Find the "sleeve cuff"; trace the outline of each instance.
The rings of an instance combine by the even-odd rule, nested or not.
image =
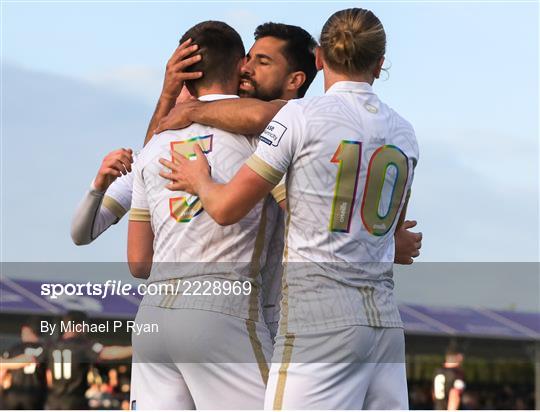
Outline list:
[[[103,196],[105,193],[105,191],[101,191],[96,188],[95,185],[95,180],[96,179],[92,180],[90,187],[90,192],[94,194],[97,194]]]
[[[105,207],[119,219],[121,219],[127,212],[121,204],[113,198],[109,196],[105,195],[103,201],[102,205]]]
[[[269,182],[276,185],[280,182],[282,177],[285,174],[275,169],[263,160],[254,154],[246,161],[246,165],[256,173]]]
[[[286,198],[286,188],[285,184],[280,184],[274,188],[271,192],[272,195],[277,203],[279,203],[285,200]]]
[[[150,222],[150,214],[148,209],[131,208],[129,218],[130,221]]]

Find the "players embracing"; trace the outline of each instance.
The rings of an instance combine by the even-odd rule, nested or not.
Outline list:
[[[220,332],[226,329],[228,338],[237,338],[237,351],[254,355],[238,360],[215,357],[198,363],[192,370],[174,359],[179,352],[161,352],[154,339],[141,346],[159,350],[139,359],[141,374],[133,373],[136,408],[261,408],[271,352],[267,330],[259,318],[263,305],[272,308],[265,319],[270,325],[278,313],[275,302],[282,291],[282,312],[265,401],[266,408],[342,409],[347,408],[407,408],[402,325],[393,298],[392,265],[395,259],[408,264],[417,256],[421,237],[404,230],[406,200],[418,154],[412,127],[378,99],[370,88],[384,61],[385,39],[383,27],[373,14],[360,8],[335,13],[324,26],[316,67],[325,71],[325,96],[290,102],[276,115],[285,102],[266,103],[260,100],[226,98],[237,93],[238,73],[231,71],[217,83],[211,69],[201,80],[215,79],[201,88],[194,85],[201,76],[194,53],[201,45],[187,40],[176,53],[179,80],[174,91],[178,97],[183,79],[191,82],[191,92],[206,102],[190,101],[177,105],[162,122],[159,129],[177,128],[199,123],[181,132],[167,132],[154,136],[135,164],[135,172],[115,179],[131,170],[131,151],[118,151],[98,173],[93,203],[84,203],[77,216],[85,231],[87,244],[132,207],[131,239],[132,267],[137,274],[147,274],[152,261],[154,273],[176,271],[176,276],[157,277],[154,281],[178,280],[177,263],[222,263],[220,248],[241,246],[250,251],[250,278],[258,295],[247,303],[247,315],[214,307],[186,308],[177,295],[142,307],[139,316],[162,317],[174,330],[174,324],[201,334],[203,324],[215,325],[206,340],[218,340],[209,350],[221,351]],[[302,98],[316,73],[312,37],[299,27],[275,24],[262,26],[244,64],[237,63],[240,74],[240,94],[266,100]],[[283,237],[274,200],[263,198],[277,184],[276,200],[283,200],[284,191],[277,185],[282,178],[287,182],[287,243],[283,260],[286,270],[281,291],[280,266],[264,265],[282,249]],[[228,186],[213,186],[210,192],[199,182],[207,167],[197,143],[209,157],[213,178]],[[172,188],[195,192],[196,196],[166,191],[164,179],[158,180],[158,157],[173,173],[161,171],[162,176],[173,180]],[[149,131],[170,111],[174,95],[161,98]],[[198,161],[180,166],[169,161],[171,147]],[[158,338],[189,349],[180,331]],[[258,147],[250,138],[223,132],[262,135]],[[155,382],[170,395],[151,388],[153,376],[162,376]],[[209,220],[213,216],[220,224],[234,224],[230,232]],[[226,243],[236,229],[235,236],[248,242]],[[394,241],[395,230],[406,236],[406,242]],[[257,152],[234,178],[235,173],[256,148]],[[132,203],[129,176],[136,181]],[[203,62],[212,48],[200,48]],[[124,185],[115,201],[113,187]],[[228,391],[221,387],[220,378],[228,379]],[[245,256],[239,253],[236,263],[247,263]],[[268,255],[268,242],[278,245]],[[308,56],[295,62],[294,53]],[[226,73],[230,67],[219,67],[217,73]],[[133,231],[141,222],[146,224],[143,230]],[[267,284],[259,276],[266,271]],[[185,254],[186,244],[193,254]]]
[[[320,46],[316,52],[316,65],[324,74],[325,95],[288,102],[275,116],[261,135],[257,150],[229,183],[223,184],[212,179],[208,163],[200,147],[194,146],[196,160],[192,162],[181,156],[174,156],[176,163],[161,161],[174,172],[164,175],[174,182],[168,187],[197,195],[207,213],[222,224],[233,224],[241,219],[286,176],[287,206],[287,230],[284,263],[282,309],[265,399],[266,409],[408,409],[403,327],[393,294],[394,231],[403,222],[418,155],[418,147],[412,126],[377,97],[372,88],[382,69],[386,46],[385,30],[379,20],[370,10],[348,9],[333,14],[323,27]]]

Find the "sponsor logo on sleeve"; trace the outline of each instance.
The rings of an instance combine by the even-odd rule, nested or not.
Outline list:
[[[287,127],[278,122],[273,120],[267,126],[263,133],[259,137],[260,140],[268,145],[277,147],[282,137],[286,131]]]

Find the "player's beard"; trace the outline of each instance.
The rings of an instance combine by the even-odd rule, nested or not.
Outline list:
[[[262,88],[260,85],[251,78],[247,76],[241,76],[241,81],[248,81],[252,84],[252,88],[248,90],[239,89],[239,97],[247,97],[256,98],[265,101],[269,101],[273,100],[280,99],[282,95],[282,91],[281,86],[276,84],[275,87],[267,89]]]

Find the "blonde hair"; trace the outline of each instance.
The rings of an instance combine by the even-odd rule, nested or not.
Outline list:
[[[358,8],[352,8],[336,12],[326,22],[321,33],[320,43],[325,60],[331,69],[339,73],[348,74],[358,74],[373,70],[380,59],[384,56],[386,49],[386,36],[383,25],[377,17],[369,10]]]

